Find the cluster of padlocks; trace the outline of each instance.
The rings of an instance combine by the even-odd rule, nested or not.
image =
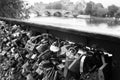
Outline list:
[[[1,46],[0,55],[0,80],[111,80],[107,77],[112,75],[111,74],[111,65],[112,67],[111,61],[112,55],[104,51],[86,46],[83,46],[74,42],[71,42],[67,40],[63,40],[51,34],[45,33],[40,34],[36,36],[34,36],[27,30],[22,30],[20,26],[18,25],[12,25],[1,22],[0,29],[0,42]]]

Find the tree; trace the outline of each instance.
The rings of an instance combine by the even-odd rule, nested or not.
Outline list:
[[[98,8],[96,11],[96,16],[101,17],[105,17],[107,15],[108,11],[108,9],[104,8]]]
[[[86,6],[85,13],[88,15],[92,15],[93,11],[93,8],[95,4],[95,3],[91,1],[89,2],[88,2]]]
[[[115,14],[115,18],[118,19],[120,18],[120,8]]]
[[[25,5],[23,1],[19,0],[0,0],[0,16],[3,17],[16,18],[20,18],[18,19],[23,18],[23,15],[25,17],[27,15],[25,15],[27,12],[26,8],[25,10]]]
[[[66,6],[66,10],[67,10],[72,12],[74,10],[75,6],[73,2],[71,2]]]
[[[58,10],[63,9],[63,5],[59,2],[55,2],[54,4],[53,2],[53,9],[57,9]]]
[[[54,6],[50,3],[46,5],[48,6],[44,7],[47,9],[52,9],[53,7]]]
[[[98,14],[99,9],[101,12],[101,8],[103,11],[104,8],[102,4],[100,3],[98,3],[94,5],[92,11],[92,15],[94,16],[98,16],[99,12]]]
[[[64,5],[59,1],[56,2],[47,4],[46,9],[55,9],[60,10],[64,8]]]
[[[77,12],[77,14],[82,14],[84,11],[85,5],[80,2],[81,3],[77,3],[74,8],[74,12]]]
[[[104,8],[104,7],[101,3],[97,3],[96,5],[95,3],[96,7],[100,8]]]
[[[92,16],[103,17],[105,17],[108,12],[108,9],[104,8],[104,6],[100,3],[98,3],[94,5],[92,11]]]
[[[109,6],[108,7],[108,14],[110,17],[114,17],[115,15],[115,14],[119,8],[117,6],[113,5]]]

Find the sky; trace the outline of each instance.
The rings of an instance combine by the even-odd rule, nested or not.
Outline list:
[[[118,6],[120,6],[120,0],[83,0],[87,2],[92,1],[96,3],[102,3],[104,7],[106,7],[110,5],[114,4]],[[60,1],[58,0],[23,0],[26,1],[31,4],[34,4],[36,2],[42,2],[47,3],[56,1]],[[75,3],[78,1],[81,1],[79,0],[69,0]]]

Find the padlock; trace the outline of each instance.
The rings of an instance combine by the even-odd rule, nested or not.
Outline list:
[[[79,49],[77,53],[81,55],[86,54],[86,52],[84,50],[80,49]]]
[[[60,70],[61,70],[66,66],[64,64],[60,64],[56,66],[58,67],[57,68]]]
[[[75,47],[70,47],[68,51],[66,52],[66,56],[71,59],[75,59],[76,52]]]
[[[13,25],[12,28],[12,30],[15,30],[19,27],[17,25]]]
[[[35,49],[36,44],[32,43],[31,40],[28,40],[26,46],[25,44],[25,49],[29,51],[29,50],[32,51],[33,51],[34,47]]]
[[[11,35],[14,37],[15,37],[15,38],[20,36],[20,34],[21,33],[17,32]]]
[[[61,50],[60,55],[62,55],[66,54],[67,50],[68,51],[67,47],[71,46],[69,45],[65,45],[61,47]]]
[[[33,54],[30,50],[28,53],[28,54],[25,55],[26,58],[30,59]]]
[[[59,50],[59,48],[55,46],[51,45],[50,48],[50,50],[54,52],[58,52]]]
[[[42,67],[47,68],[53,67],[53,65],[50,61],[46,60],[42,62],[45,62],[43,63],[42,63]]]
[[[36,61],[33,65],[32,69],[35,70],[37,69],[39,65],[38,61]]]
[[[3,50],[1,53],[1,55],[5,55],[7,52]]]
[[[41,60],[46,60],[51,57],[51,51],[49,49],[41,53],[38,57],[38,58],[41,62]]]
[[[23,67],[21,68],[26,69],[29,64],[28,61],[21,66]]]
[[[34,80],[33,76],[31,75],[33,74],[29,74],[26,76],[26,80]]]
[[[68,68],[73,61],[74,61],[75,57],[74,56],[76,52],[75,48],[74,50],[75,47],[70,47],[66,53],[66,59],[64,71],[64,77],[68,77],[67,76],[69,73],[69,68]]]
[[[44,71],[40,66],[36,69],[36,72],[40,75],[42,75]]]
[[[36,47],[36,49],[39,53],[43,52],[48,49],[49,46],[48,43],[44,43],[44,44],[41,43],[40,45]]]
[[[10,46],[11,42],[7,42],[6,45],[9,46]]]
[[[31,59],[35,59],[37,56],[37,54],[33,54],[31,57]]]
[[[5,38],[4,37],[3,42],[6,42],[7,40],[7,38]]]
[[[60,50],[60,46],[59,42],[56,41],[55,43],[54,41],[50,47],[50,50],[54,52],[58,52]]]
[[[14,56],[16,60],[19,56],[19,55],[17,52]]]

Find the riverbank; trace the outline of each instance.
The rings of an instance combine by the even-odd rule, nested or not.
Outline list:
[[[120,25],[120,20],[116,20],[115,18],[109,18],[97,17],[91,16],[90,18],[86,18],[89,23],[98,24],[105,23],[109,25],[109,26]]]

